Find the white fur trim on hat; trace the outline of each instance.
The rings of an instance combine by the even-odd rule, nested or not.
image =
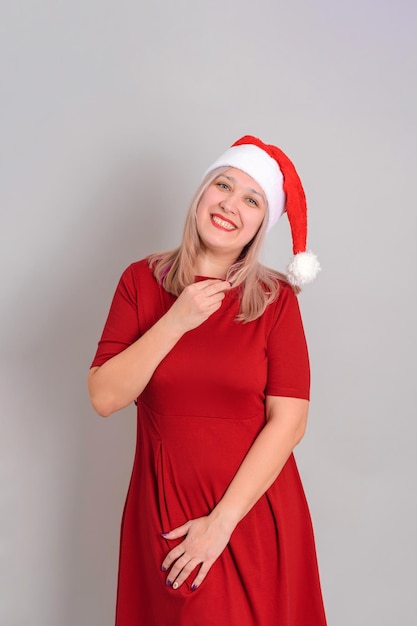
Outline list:
[[[255,145],[249,144],[244,144],[228,148],[205,172],[204,177],[214,170],[223,167],[234,167],[241,170],[253,178],[262,189],[266,197],[268,205],[268,221],[267,230],[270,230],[276,223],[285,210],[285,194],[283,190],[283,175],[275,159],[270,156],[262,149]]]

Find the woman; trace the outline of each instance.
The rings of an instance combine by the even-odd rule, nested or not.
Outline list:
[[[116,626],[324,626],[325,622],[312,529],[308,509],[292,451],[305,432],[309,393],[309,361],[295,290],[313,278],[320,268],[313,254],[306,252],[306,206],[303,188],[293,165],[282,151],[248,135],[234,144],[208,169],[188,212],[181,246],[172,252],[157,254],[131,265],[121,277],[89,376],[91,404],[100,415],[107,416],[135,401],[137,405],[138,433],[135,460],[122,522]],[[295,256],[286,279],[256,261],[265,235],[286,209],[290,220]]]

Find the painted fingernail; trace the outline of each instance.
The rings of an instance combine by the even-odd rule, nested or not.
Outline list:
[[[178,582],[174,582],[172,585],[173,589],[178,589],[179,585]]]
[[[163,572],[167,571],[167,568],[164,566],[162,566],[161,569]]]
[[[233,288],[233,283],[230,281],[228,281],[228,282],[231,288],[232,286]]]
[[[172,586],[172,582],[168,579],[166,581],[166,585],[168,586]]]
[[[191,591],[195,591],[197,589],[197,585],[196,584],[192,584],[191,589]]]
[[[164,537],[168,535],[170,533],[168,532],[164,532],[166,533],[162,533],[160,534]]]

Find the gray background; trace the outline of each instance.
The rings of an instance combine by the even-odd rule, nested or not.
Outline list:
[[[2,0],[0,21],[1,97],[1,412],[0,623],[5,626],[109,626],[113,623],[120,519],[131,468],[135,434],[133,406],[103,421],[89,407],[85,379],[116,283],[125,266],[152,251],[174,247],[179,241],[186,207],[204,169],[238,137],[249,132],[283,148],[295,161],[306,190],[310,209],[310,247],[319,255],[324,270],[300,297],[313,367],[312,407],[308,433],[296,452],[312,512],[329,624],[340,626],[415,625],[416,587],[415,408],[414,404],[416,295],[415,244],[416,47],[416,4],[410,0],[295,1],[283,3],[271,0],[146,2],[95,0]],[[263,260],[282,270],[291,254],[289,229],[285,216],[270,234]]]

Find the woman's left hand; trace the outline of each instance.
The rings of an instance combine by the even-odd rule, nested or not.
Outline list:
[[[219,519],[213,520],[208,516],[191,520],[167,533],[163,533],[164,539],[173,540],[185,536],[184,540],[169,552],[162,564],[163,571],[170,569],[166,582],[167,585],[172,585],[173,589],[179,588],[197,566],[201,565],[196,578],[192,581],[191,589],[195,590],[203,581],[215,561],[223,551],[229,541],[231,533]]]

